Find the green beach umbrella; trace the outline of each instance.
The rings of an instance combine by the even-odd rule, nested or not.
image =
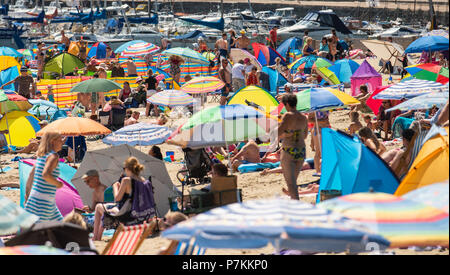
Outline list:
[[[323,68],[317,68],[316,71],[321,77],[331,85],[336,85],[341,83],[337,76],[336,76],[334,72],[325,67],[321,67]]]
[[[44,66],[44,71],[47,72],[52,72],[57,73],[63,75],[73,72],[76,68],[80,69],[85,67],[85,65],[78,57],[68,53],[62,53],[55,56],[48,61]]]
[[[406,67],[405,70],[415,78],[425,80],[434,81],[438,82],[442,84],[446,84],[449,80],[449,69],[442,66],[430,63],[426,63],[424,64],[420,64]]]
[[[95,78],[84,81],[83,81],[74,86],[70,91],[72,92],[85,93],[93,93],[108,92],[113,90],[122,89],[120,85],[113,81],[106,79],[98,78]]]
[[[205,65],[209,65],[210,64],[208,60],[203,56],[199,53],[191,49],[187,48],[175,47],[177,48],[173,48],[163,51],[162,54],[168,56],[169,56],[173,55],[181,57],[187,62],[203,64]]]

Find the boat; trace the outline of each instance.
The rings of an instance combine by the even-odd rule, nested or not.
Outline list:
[[[297,17],[295,13],[294,12],[294,8],[292,7],[286,7],[288,8],[284,8],[276,9],[274,14],[271,16],[265,18],[269,25],[273,26],[276,25],[282,27],[289,27],[294,25],[297,21]]]
[[[402,26],[398,27],[393,27],[383,31],[375,33],[369,36],[369,38],[380,38],[395,37],[406,38],[420,36],[420,34],[424,31],[422,30],[418,30],[411,27],[405,26]]]
[[[309,36],[316,40],[319,40],[323,37],[330,34],[332,29],[336,29],[337,35],[341,38],[350,37],[352,33],[345,25],[339,17],[331,10],[321,10],[319,11],[313,11],[308,13],[305,17],[295,24],[293,26],[281,28],[278,30],[278,34],[282,39],[286,39],[293,36],[298,36],[302,37],[304,35],[304,31],[308,29]]]

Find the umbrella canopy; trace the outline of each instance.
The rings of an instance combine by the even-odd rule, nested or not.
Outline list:
[[[444,84],[448,83],[449,81],[449,69],[442,66],[430,63],[425,63],[427,64],[421,64],[410,66],[405,68],[407,72],[415,78],[420,79],[439,82],[439,83]]]
[[[413,79],[407,81],[401,82],[393,85],[377,94],[377,95],[373,97],[375,99],[390,100],[394,99],[399,100],[404,99],[408,99],[433,92],[441,92],[445,90],[445,86],[440,83],[432,81],[417,79]]]
[[[449,46],[449,39],[442,36],[424,36],[419,38],[413,42],[406,48],[405,53],[420,53],[424,51],[429,52],[448,50]]]
[[[216,55],[214,53],[210,52],[203,52],[202,55],[204,57],[208,60],[211,61],[215,59],[216,57]]]
[[[382,193],[358,193],[327,200],[317,205],[318,207],[338,212],[349,218],[363,222],[370,228],[390,241],[391,243],[390,247],[427,246],[441,246],[448,247],[449,243],[449,215],[442,211],[433,207],[420,203],[404,199],[393,195]]]
[[[32,106],[28,100],[24,97],[18,94],[13,91],[7,90],[0,90],[0,114],[3,114],[14,111],[25,111],[29,110]]]
[[[261,66],[260,62],[256,59],[257,58],[247,51],[240,49],[236,48],[232,48],[230,51],[230,57],[231,61],[235,64],[239,61],[242,60],[246,60],[244,59],[249,58],[252,65],[255,66],[260,70],[262,69],[262,64]]]
[[[51,58],[44,66],[44,71],[47,72],[54,72],[63,75],[73,72],[76,68],[81,69],[85,67],[85,65],[78,57],[68,53],[61,53]]]
[[[352,60],[348,59],[340,59],[342,60],[337,60],[332,66],[328,67],[329,70],[335,73],[340,82],[349,83],[351,82],[351,77],[356,71],[359,67],[359,64]]]
[[[387,86],[381,86],[375,89],[371,95],[366,101],[366,105],[371,109],[373,113],[377,116],[379,112],[379,109],[382,104],[383,100],[379,99],[373,99],[373,97],[377,95],[377,94],[391,86],[391,85]]]
[[[252,47],[254,51],[254,55],[261,65],[266,66],[268,66],[276,64],[275,60],[276,58],[280,58],[281,60],[280,64],[285,65],[287,65],[286,61],[284,56],[282,56],[274,49],[263,44],[259,43],[252,43]]]
[[[404,50],[402,46],[396,43],[391,42],[387,41],[375,40],[361,40],[361,43],[369,49],[373,54],[379,58],[383,59],[385,62],[390,61],[393,66],[402,66],[402,62],[399,60],[402,56],[404,54]]]
[[[235,93],[228,101],[227,105],[239,104],[246,105],[253,107],[256,104],[260,110],[264,112],[269,113],[275,109],[279,104],[275,97],[270,94],[269,92],[258,86],[252,86],[248,86],[244,87]]]
[[[210,63],[208,60],[199,53],[191,49],[187,48],[175,47],[177,48],[173,48],[163,51],[162,54],[168,56],[169,56],[173,55],[182,57],[186,62],[198,63],[200,64],[209,65]]]
[[[102,42],[96,42],[96,43],[92,45],[92,46],[89,50],[87,55],[88,59],[93,58],[99,59],[103,59],[106,58],[106,49],[108,46],[108,45]]]
[[[4,56],[21,57],[22,55],[22,54],[18,52],[18,51],[14,49],[9,47],[1,46],[0,49],[0,56]]]
[[[117,54],[123,52],[128,46],[139,43],[147,43],[146,41],[140,40],[134,40],[127,42],[118,47],[118,48],[113,52]]]
[[[92,201],[92,190],[83,182],[82,177],[89,170],[95,169],[99,172],[100,182],[109,187],[120,178],[123,172],[124,162],[130,157],[136,157],[141,164],[145,166],[140,175],[146,179],[151,177],[152,185],[154,189],[156,207],[158,211],[158,215],[163,216],[168,212],[170,208],[168,198],[177,196],[177,193],[168,173],[164,162],[163,162],[128,145],[123,145],[97,150],[87,152],[75,175],[73,176],[72,181],[85,204],[90,204]]]
[[[187,82],[180,88],[185,92],[191,94],[198,94],[203,93],[214,92],[221,89],[225,86],[225,83],[221,80],[215,77],[197,77]]]
[[[120,85],[113,81],[107,79],[97,78],[91,78],[93,79],[86,80],[79,83],[70,89],[71,92],[88,93],[92,93],[107,92],[123,88]]]
[[[327,59],[319,57],[315,55],[308,55],[310,56],[305,56],[299,59],[292,63],[287,67],[291,69],[291,71],[295,71],[300,69],[304,69],[306,73],[310,72],[312,68],[313,69],[325,67],[329,67],[333,65],[333,62]]]
[[[322,157],[322,174],[320,179],[319,194],[324,190],[338,190],[344,195],[360,192],[366,192],[372,189],[377,192],[381,192],[393,194],[397,188],[399,182],[396,176],[382,159],[374,152],[367,147],[356,137],[350,136],[343,132],[333,130],[325,127],[322,131]],[[317,202],[321,199],[318,195]]]
[[[27,212],[22,208],[15,203],[4,196],[0,195],[0,235],[8,235],[17,233],[21,229],[27,228],[31,226],[40,218],[36,216]]]
[[[232,204],[211,210],[205,213],[200,214],[189,220],[182,222],[163,232],[162,237],[187,242],[192,238],[195,238],[197,245],[203,248],[217,248],[248,249],[265,247],[270,243],[279,250],[284,248],[297,249],[306,252],[341,252],[349,250],[353,252],[365,252],[367,242],[375,242],[383,249],[389,246],[389,242],[379,236],[370,233],[361,223],[347,219],[335,213],[299,201],[283,199],[264,199]]]
[[[147,99],[147,102],[157,105],[162,106],[185,106],[192,105],[193,103],[193,97],[181,90],[164,90],[164,91],[156,93]]]
[[[139,43],[135,43],[130,45],[123,50],[121,54],[122,57],[127,57],[144,56],[148,54],[152,54],[157,52],[161,49],[159,47],[151,43],[145,42],[141,42]]]
[[[446,136],[442,133],[438,133],[433,137],[429,139],[423,144],[410,169],[407,174],[403,179],[395,194],[395,195],[400,196],[418,188],[449,179],[449,127],[445,128]]]
[[[334,72],[329,69],[325,67],[321,68],[317,68],[316,71],[321,77],[331,85],[336,85],[341,83],[339,79]]]
[[[31,50],[27,49],[18,49],[17,51],[23,55],[23,56],[28,57],[33,57],[33,54]]]
[[[35,134],[38,136],[42,136],[48,131],[55,131],[59,133],[64,136],[81,136],[95,135],[110,134],[112,130],[110,130],[101,124],[93,120],[88,118],[74,117],[66,117],[68,118],[59,119],[49,124],[38,132]]]
[[[35,224],[27,230],[20,233],[5,243],[5,246],[12,247],[22,245],[44,245],[48,242],[51,242],[53,247],[61,249],[65,249],[69,243],[77,243],[80,248],[90,248],[89,239],[89,232],[80,226],[70,223],[52,221],[50,222],[44,222]]]
[[[449,92],[439,92],[427,94],[410,99],[391,108],[386,110],[386,112],[390,112],[396,110],[404,111],[430,109],[434,106],[436,106],[440,108],[444,106],[447,102],[449,98]]]
[[[25,245],[21,246],[5,247],[0,248],[0,255],[71,255],[71,253],[64,250],[44,245],[41,246],[37,245]]]
[[[31,109],[27,111],[36,116],[46,115],[47,117],[51,117],[55,112],[59,110],[58,106],[54,103],[46,100],[36,99],[30,99],[29,102],[33,105]]]
[[[142,146],[147,146],[157,144],[162,144],[171,134],[173,132],[166,127],[148,123],[143,122],[139,123],[126,126],[112,133],[104,138],[103,141],[106,144],[115,146],[123,144],[127,144],[131,146],[139,145]]]
[[[434,207],[443,211],[449,214],[449,182],[448,180],[445,182],[432,184],[409,192],[402,196],[402,198],[421,203]]]

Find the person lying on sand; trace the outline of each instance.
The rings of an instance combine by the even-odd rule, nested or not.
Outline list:
[[[239,170],[237,170],[239,166],[239,165],[249,163],[260,163],[261,161],[260,155],[259,148],[257,144],[254,140],[249,140],[249,141],[235,156],[231,158],[232,167],[235,172]]]

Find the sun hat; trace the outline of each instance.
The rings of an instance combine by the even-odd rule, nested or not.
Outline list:
[[[240,32],[240,34],[245,34],[246,32],[243,28]]]

